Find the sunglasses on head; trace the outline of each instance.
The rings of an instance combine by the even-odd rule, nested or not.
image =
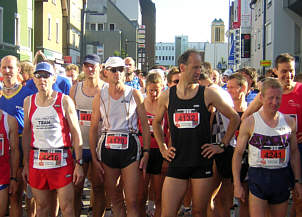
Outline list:
[[[172,82],[176,84],[180,83],[179,82],[178,78],[177,80],[173,80]]]
[[[124,67],[111,67],[113,68],[109,68],[107,69],[114,73],[119,72],[123,72],[124,71]]]
[[[47,72],[36,72],[38,73],[34,73],[34,77],[39,79],[40,78],[48,78],[53,75]]]

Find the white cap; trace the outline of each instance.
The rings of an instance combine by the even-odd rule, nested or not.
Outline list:
[[[233,73],[234,72],[230,69],[228,69],[224,71],[223,76],[231,76]]]
[[[149,71],[149,75],[151,73],[157,73],[161,75],[163,81],[164,79],[165,81],[165,71],[161,69],[152,69]]]
[[[105,68],[112,67],[125,67],[125,64],[123,59],[119,57],[109,57],[105,63]]]

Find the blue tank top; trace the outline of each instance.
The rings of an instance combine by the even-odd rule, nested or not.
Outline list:
[[[3,94],[0,98],[0,109],[4,111],[10,115],[16,118],[18,122],[18,134],[22,134],[23,129],[24,125],[24,111],[23,109],[24,99],[28,96],[33,94],[33,91],[30,89],[21,85],[20,86],[17,91],[13,94],[9,96],[7,96]]]

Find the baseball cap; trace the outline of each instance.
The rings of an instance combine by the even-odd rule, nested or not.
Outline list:
[[[88,54],[90,55],[86,55],[84,59],[83,63],[89,63],[94,65],[100,63],[100,59],[98,55],[94,54]]]
[[[105,63],[105,68],[112,67],[125,67],[125,64],[123,59],[119,57],[109,57]]]
[[[229,76],[233,74],[233,71],[230,69],[228,69],[224,71],[223,76]]]
[[[50,63],[46,62],[41,62],[37,64],[35,69],[34,73],[36,73],[40,71],[45,71],[53,75],[55,74],[54,68],[53,67]]]

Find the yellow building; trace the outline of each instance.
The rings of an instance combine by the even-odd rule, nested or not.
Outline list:
[[[81,13],[83,6],[83,0],[68,0],[67,3],[68,12],[69,16],[64,16],[63,19],[63,55],[65,63],[81,64],[80,63],[80,48],[81,26]]]
[[[223,20],[221,19],[217,20],[216,18],[212,21],[211,28],[211,43],[224,43],[225,39],[225,28]]]
[[[62,30],[63,16],[68,16],[67,5],[67,0],[35,0],[35,26],[34,30],[35,38],[35,52],[38,50],[42,50],[48,59],[60,64],[63,63],[62,48],[63,48],[62,43],[63,45]]]

